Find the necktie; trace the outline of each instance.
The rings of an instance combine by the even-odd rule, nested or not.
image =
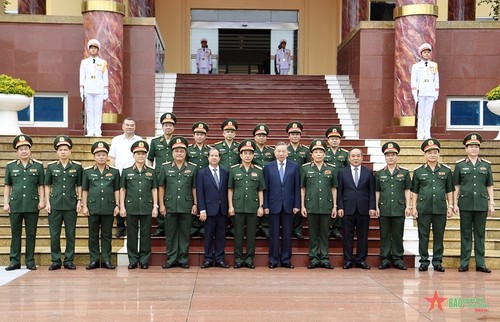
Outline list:
[[[425,63],[425,67],[427,67],[428,66],[428,62],[426,61]]]
[[[281,183],[283,183],[284,177],[284,163],[282,162],[281,161],[280,166],[279,172]]]
[[[358,167],[355,167],[354,170],[354,179],[355,185],[357,188],[359,180]]]
[[[216,183],[217,187],[220,188],[220,183],[219,178],[217,173],[217,169],[213,169],[213,173]]]
[[[93,64],[95,64],[95,58],[93,58]]]

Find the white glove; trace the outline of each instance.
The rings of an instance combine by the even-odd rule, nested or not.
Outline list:
[[[277,73],[280,74],[280,67],[277,67]]]
[[[417,92],[418,94],[417,90],[412,90],[412,93],[415,103],[419,102],[418,101],[418,97]]]
[[[108,100],[108,96],[109,92],[108,88],[106,88],[104,89],[104,93],[103,97],[104,101],[107,100]]]
[[[434,98],[434,101],[437,101],[439,94],[437,91],[436,94]]]
[[[82,87],[80,87],[80,97],[82,102],[83,102],[85,97],[84,92],[84,88]]]

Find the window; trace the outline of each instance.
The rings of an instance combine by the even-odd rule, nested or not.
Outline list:
[[[68,97],[66,93],[36,93],[30,106],[18,112],[18,117],[20,126],[29,127],[68,127]]]
[[[449,97],[447,100],[447,130],[476,130],[480,129],[487,130],[497,130],[497,128],[500,124],[500,116],[493,113],[487,108],[487,100],[483,97]]]

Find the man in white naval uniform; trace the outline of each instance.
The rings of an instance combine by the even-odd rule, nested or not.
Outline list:
[[[439,94],[439,80],[438,67],[437,63],[429,60],[431,49],[431,44],[425,43],[419,47],[419,52],[422,58],[422,60],[412,66],[411,75],[411,89],[416,105],[418,102],[418,114],[417,139],[422,140],[431,138],[430,128],[431,126],[432,111],[434,103],[438,98]]]
[[[99,57],[100,42],[96,39],[92,39],[88,41],[87,46],[90,57],[82,60],[80,67],[80,96],[82,101],[85,101],[86,123],[86,136],[101,136],[102,134],[101,130],[103,102],[108,99],[108,73],[107,62]]]
[[[201,45],[202,47],[198,49],[196,58],[197,72],[200,74],[209,74],[209,73],[212,69],[212,60],[211,51],[208,47],[206,38],[202,38],[201,41]]]
[[[280,42],[280,49],[276,52],[275,59],[276,67],[278,74],[283,75],[287,75],[291,66],[291,53],[289,49],[286,49],[286,45],[287,43],[286,39],[282,39]]]

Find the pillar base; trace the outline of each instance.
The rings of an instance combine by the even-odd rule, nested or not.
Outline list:
[[[402,126],[415,126],[415,116],[403,116],[399,118],[399,125]]]
[[[122,121],[123,117],[122,115],[115,113],[103,113],[102,116],[102,123],[105,124],[119,123]]]

